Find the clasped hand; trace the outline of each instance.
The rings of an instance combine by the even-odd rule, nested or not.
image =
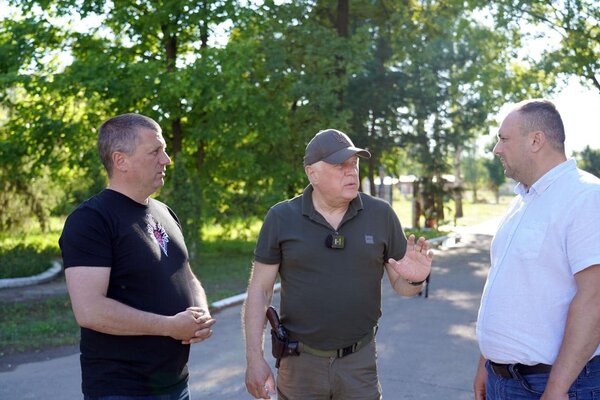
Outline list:
[[[169,336],[182,341],[183,344],[193,344],[204,340],[212,335],[212,331],[211,327],[217,322],[211,316],[209,312],[199,307],[190,307],[185,310],[177,314],[172,317],[172,332]]]
[[[430,274],[433,256],[433,251],[429,249],[429,244],[424,237],[420,237],[415,243],[415,235],[409,235],[407,242],[407,247],[405,255],[401,260],[397,261],[391,258],[388,260],[388,264],[404,279],[413,282],[417,282],[424,281]]]

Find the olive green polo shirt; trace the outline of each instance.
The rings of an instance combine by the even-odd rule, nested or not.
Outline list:
[[[280,309],[281,319],[291,337],[317,349],[328,350],[342,348],[358,341],[372,330],[381,315],[381,285],[385,262],[391,257],[398,260],[404,256],[406,249],[406,238],[396,214],[387,202],[361,193],[352,201],[337,231],[314,209],[312,198],[313,187],[309,185],[301,196],[276,204],[268,212],[260,232],[255,251],[255,261],[267,264],[279,264],[279,273],[281,280],[281,300]],[[329,234],[344,235],[344,249],[334,249],[325,245]]]

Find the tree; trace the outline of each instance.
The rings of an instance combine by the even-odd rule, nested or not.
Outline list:
[[[394,25],[394,21],[401,9],[401,4],[382,2],[375,2],[371,5],[364,5],[359,16],[355,15],[354,19],[357,23],[353,30],[357,37],[363,37],[359,40],[367,44],[364,49],[362,67],[351,78],[348,86],[349,98],[348,105],[353,114],[350,121],[352,131],[360,143],[371,151],[372,156],[367,163],[367,175],[371,194],[376,196],[375,176],[383,166],[386,154],[392,154],[399,134],[396,117],[396,109],[402,104],[403,88],[407,75],[393,69],[391,42],[394,40],[394,30],[399,29]]]
[[[397,116],[402,134],[400,139],[403,144],[413,147],[412,154],[421,163],[420,176],[421,196],[423,203],[420,207],[426,217],[439,221],[444,220],[444,201],[449,195],[453,195],[460,211],[461,197],[461,158],[468,142],[488,129],[489,115],[494,114],[505,101],[514,74],[510,66],[511,46],[507,39],[476,21],[467,2],[425,2],[413,4],[412,15],[404,23],[408,28],[394,42],[394,68],[401,71],[409,77],[404,88],[404,105],[397,104]],[[447,184],[442,176],[452,172],[459,178],[453,188]],[[415,218],[413,225],[419,223]]]
[[[495,196],[495,200],[496,204],[499,204],[500,196],[500,189],[502,185],[506,182],[506,177],[504,173],[504,168],[501,161],[496,157],[484,160],[484,165],[487,171],[488,177],[489,178],[488,185],[490,189],[494,192]]]
[[[94,117],[86,112],[86,106],[96,107],[95,98],[79,98],[63,88],[64,81],[53,75],[61,68],[56,50],[64,39],[64,34],[45,20],[33,15],[23,18],[6,18],[0,25],[0,100],[6,116],[0,125],[0,201],[3,207],[3,215],[0,221],[0,229],[17,229],[34,216],[43,230],[47,228],[50,212],[64,204],[64,197],[78,200],[84,198],[87,187],[100,186],[103,182],[94,171],[88,178],[82,178],[82,171],[86,168],[94,169],[86,136],[90,130],[89,120]],[[73,154],[78,155],[79,161],[72,159]],[[70,121],[66,127],[63,121]]]
[[[194,256],[203,225],[217,222],[226,225],[263,215],[272,203],[299,194],[306,183],[301,164],[305,145],[317,131],[331,127],[347,131],[359,147],[368,147],[374,157],[362,165],[372,183],[380,165],[397,166],[398,146],[417,166],[422,189],[422,211],[431,221],[444,219],[444,200],[450,195],[442,177],[455,167],[457,177],[465,144],[487,130],[488,118],[505,100],[539,92],[550,84],[549,75],[512,61],[513,33],[508,27],[499,33],[480,24],[472,12],[479,2],[471,1],[306,0],[276,4],[273,0],[247,4],[230,0],[140,0],[132,2],[77,0],[9,0],[19,11],[0,27],[0,69],[0,94],[7,119],[0,126],[0,175],[5,195],[1,204],[25,204],[42,221],[49,212],[68,211],[75,202],[101,188],[105,182],[94,148],[96,129],[104,119],[119,113],[139,112],[156,119],[162,127],[174,163],[160,197],[170,203],[180,216]],[[81,19],[87,28],[76,29],[74,24]],[[454,190],[458,205],[461,190]]]
[[[571,0],[556,2],[541,0],[526,0],[512,1],[501,0],[493,2],[492,10],[500,27],[526,23],[546,28],[536,34],[548,37],[552,34],[559,35],[559,45],[555,48],[549,47],[543,53],[542,59],[537,61],[542,68],[549,72],[555,73],[560,72],[577,76],[586,84],[594,86],[600,92],[600,3],[594,0]]]
[[[472,201],[475,203],[479,202],[478,191],[487,179],[484,160],[476,155],[474,149],[470,149],[468,156],[463,159],[463,169],[465,177],[465,181],[472,191]]]
[[[586,146],[581,152],[577,152],[573,155],[578,161],[578,167],[600,178],[600,149],[593,149],[589,146]]]
[[[102,120],[117,113],[138,112],[151,116],[161,124],[175,165],[175,172],[160,196],[171,200],[178,211],[192,247],[198,240],[202,221],[231,214],[244,215],[270,184],[259,164],[266,167],[272,151],[272,143],[266,143],[255,130],[278,118],[268,113],[280,105],[266,100],[273,92],[262,89],[268,76],[257,74],[265,60],[250,57],[257,46],[239,46],[236,42],[224,49],[210,47],[211,29],[237,13],[234,1],[168,2],[145,1],[125,3],[58,1],[12,1],[31,19],[21,23],[26,29],[10,28],[10,34],[17,37],[17,43],[30,46],[31,59],[14,64],[13,69],[3,71],[3,91],[9,111],[8,121],[2,128],[3,134],[13,134],[13,139],[4,154],[14,154],[7,165],[23,171],[22,165],[49,165],[57,171],[79,168],[98,176],[97,158],[93,156],[94,130]],[[51,25],[46,21],[70,15],[99,18],[103,22],[82,32]],[[58,51],[69,51],[73,62],[50,69],[43,58]],[[235,203],[230,199],[241,192],[246,201]],[[40,175],[38,169],[22,174],[27,177]],[[30,150],[20,157],[13,149]],[[44,26],[50,34],[42,36]],[[231,118],[236,113],[240,119]]]

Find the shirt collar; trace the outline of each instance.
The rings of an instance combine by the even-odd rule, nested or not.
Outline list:
[[[515,193],[524,197],[528,195],[541,194],[547,190],[560,176],[569,171],[576,169],[576,163],[574,159],[569,159],[559,164],[550,170],[540,178],[528,189],[527,191],[522,183],[518,183],[514,191]]]
[[[312,199],[312,194],[314,189],[310,183],[304,190],[302,196],[302,214],[314,220],[319,220],[323,219],[322,217],[318,219],[315,218],[316,214],[318,214],[315,209]],[[359,211],[363,209],[363,204],[360,192],[358,194],[350,203],[340,226],[345,221],[354,217]]]

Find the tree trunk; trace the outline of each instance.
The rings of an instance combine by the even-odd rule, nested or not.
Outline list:
[[[421,203],[420,185],[418,180],[413,181],[413,189],[412,212],[412,229],[420,229],[420,217],[422,212]]]
[[[374,177],[376,168],[375,167],[375,161],[373,157],[372,157],[368,159],[368,167],[369,189],[369,194],[372,196],[376,196],[376,189]]]
[[[166,62],[166,72],[169,74],[176,72],[176,62],[178,50],[177,47],[177,37],[171,33],[171,28],[167,23],[160,26],[164,37],[164,46]],[[182,134],[183,136],[180,117],[176,116],[171,121],[171,144],[172,148],[171,152],[174,159],[176,159],[178,154],[182,148]]]
[[[181,123],[181,118],[176,118],[171,121],[172,148],[171,152],[173,159],[176,159],[178,155],[182,149],[182,137],[183,135]]]
[[[349,0],[338,0],[337,15],[336,27],[339,36],[346,38],[348,37],[349,13]]]
[[[347,39],[348,37],[349,13],[349,0],[338,0],[337,13],[335,24],[336,30],[339,37]],[[345,61],[343,55],[339,54],[335,54],[336,66],[336,77],[340,80],[344,79],[346,74]],[[344,89],[340,88],[337,92],[338,102],[338,110],[344,110]]]
[[[454,187],[454,191],[453,195],[455,204],[455,212],[454,216],[455,220],[464,216],[463,205],[462,187],[463,183],[461,167],[462,151],[462,146],[458,145],[456,149],[454,156],[454,172],[455,178]]]

